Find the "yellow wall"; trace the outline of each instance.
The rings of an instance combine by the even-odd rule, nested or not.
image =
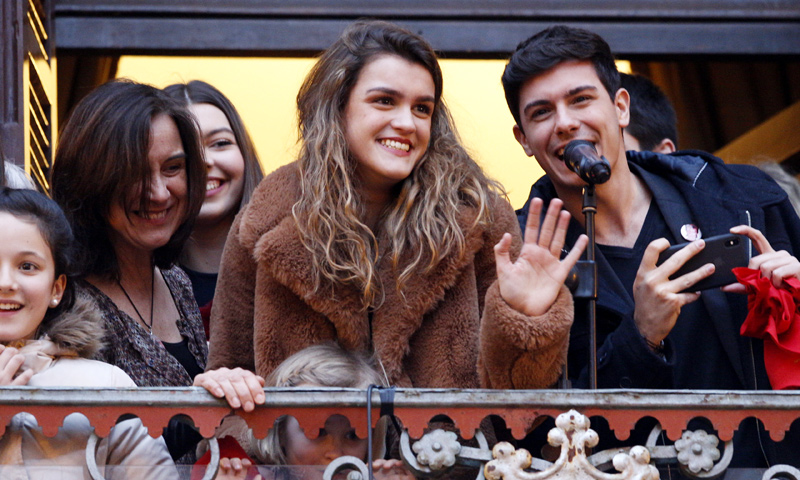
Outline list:
[[[240,112],[254,140],[265,171],[270,171],[293,160],[297,138],[296,127],[295,97],[303,79],[314,59],[289,59],[196,57],[157,57],[125,56],[120,60],[118,76],[163,87],[173,83],[199,79],[211,83],[228,96]],[[501,181],[508,191],[512,206],[519,207],[524,203],[531,185],[542,173],[535,160],[526,156],[515,140],[511,132],[513,120],[506,106],[500,81],[505,62],[497,60],[442,60],[441,64],[445,80],[445,100],[451,109],[465,145],[491,176]]]
[[[282,58],[168,57],[124,56],[119,63],[118,76],[163,87],[173,83],[199,79],[214,85],[228,96],[240,112],[254,140],[265,171],[269,172],[293,160],[296,149],[296,115],[294,103],[297,91],[314,59]],[[464,144],[489,174],[504,185],[514,208],[521,207],[527,197],[531,184],[543,174],[535,160],[526,156],[512,135],[513,119],[507,109],[500,79],[506,61],[501,60],[441,60],[444,77],[444,97],[452,112]]]

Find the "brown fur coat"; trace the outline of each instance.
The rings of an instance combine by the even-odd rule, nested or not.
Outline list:
[[[297,166],[293,163],[274,172],[259,185],[248,207],[238,215],[227,240],[212,311],[209,369],[243,367],[265,377],[284,359],[306,346],[335,339],[346,349],[375,351],[391,383],[400,386],[451,388],[544,388],[555,382],[564,364],[573,311],[571,294],[563,287],[550,311],[539,317],[527,317],[509,308],[498,292],[493,248],[505,231],[513,234],[512,259],[516,259],[521,245],[518,222],[506,200],[494,199],[492,226],[477,227],[466,233],[467,255],[446,257],[432,273],[414,275],[401,294],[387,286],[384,303],[373,312],[371,339],[368,313],[360,309],[359,294],[354,288],[340,286],[313,291],[310,254],[303,245],[290,210],[300,192]],[[377,269],[383,286],[397,284],[387,255],[383,255]],[[474,210],[465,206],[459,222],[467,228],[474,218]],[[378,245],[387,245],[387,239],[378,235]]]

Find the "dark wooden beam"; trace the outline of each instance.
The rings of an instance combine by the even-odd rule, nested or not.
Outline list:
[[[398,2],[388,2],[381,0],[258,0],[174,0],[170,2],[158,0],[57,0],[57,13],[97,14],[206,15],[218,16],[223,15],[315,17],[357,17],[364,16],[408,18],[470,18],[542,18],[546,17],[571,18],[658,18],[711,19],[734,18],[743,20],[800,18],[800,12],[796,0],[571,0],[567,2],[560,0],[405,0]]]
[[[564,23],[593,30],[607,39],[616,53],[623,56],[750,55],[800,55],[800,2],[793,0],[770,1],[708,0],[701,2],[686,0],[574,0],[570,2],[517,0],[411,0],[389,4],[382,1],[324,0],[229,0],[225,2],[193,0],[162,1],[158,0],[56,0],[56,34],[59,49],[111,54],[118,53],[234,55],[306,55],[323,50],[336,38],[347,24],[360,17],[381,18],[397,22],[423,34],[440,52],[454,56],[494,57],[507,55],[519,41],[550,25]]]

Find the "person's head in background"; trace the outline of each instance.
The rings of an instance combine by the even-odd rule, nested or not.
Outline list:
[[[648,151],[667,154],[677,150],[677,123],[675,111],[670,101],[660,88],[647,78],[643,76],[620,73],[621,87],[627,90],[630,97],[630,121],[623,131],[624,142],[627,150]]]
[[[195,230],[225,222],[230,223],[237,212],[248,203],[252,193],[264,175],[252,140],[237,110],[228,98],[214,86],[202,81],[194,80],[189,82],[170,85],[164,88],[165,92],[180,103],[186,106],[195,117],[199,125],[208,173],[206,185],[206,197],[195,224]]]
[[[3,168],[0,172],[0,186],[7,186],[11,188],[22,189],[31,189],[36,190],[36,186],[21,166],[15,164],[7,159],[4,154],[2,142],[0,140],[0,160],[2,160]]]
[[[797,178],[788,171],[780,164],[773,159],[767,156],[760,156],[753,159],[756,166],[770,176],[787,194],[792,205],[800,217],[800,183]]]
[[[378,372],[373,359],[360,352],[346,351],[336,343],[326,343],[306,348],[289,357],[276,368],[266,380],[266,386],[283,387],[329,387],[366,389],[370,385],[380,385],[385,383]],[[268,458],[276,465],[326,465],[339,456],[350,455],[366,461],[367,449],[367,439],[358,438],[346,417],[339,415],[330,416],[317,439],[308,439],[294,417],[284,415],[278,418],[266,438],[258,443],[261,456]],[[375,438],[379,448],[383,443],[383,435],[376,433]],[[382,454],[380,447],[376,452]]]
[[[17,189],[29,189],[36,190],[34,183],[26,173],[22,167],[13,163],[7,161],[4,162],[5,186]]]

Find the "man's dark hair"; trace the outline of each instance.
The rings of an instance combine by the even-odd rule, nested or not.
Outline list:
[[[675,111],[669,99],[660,88],[647,78],[639,75],[620,74],[621,86],[630,93],[630,124],[624,129],[628,134],[636,138],[639,142],[641,150],[653,150],[663,139],[667,138],[677,145],[677,123]]]
[[[574,60],[591,60],[596,72],[603,85],[613,99],[620,85],[619,74],[609,46],[600,36],[587,30],[560,25],[545,29],[520,43],[510,59],[502,76],[502,81],[508,106],[518,126],[521,126],[519,98],[522,84],[532,77],[548,70],[565,61]]]

